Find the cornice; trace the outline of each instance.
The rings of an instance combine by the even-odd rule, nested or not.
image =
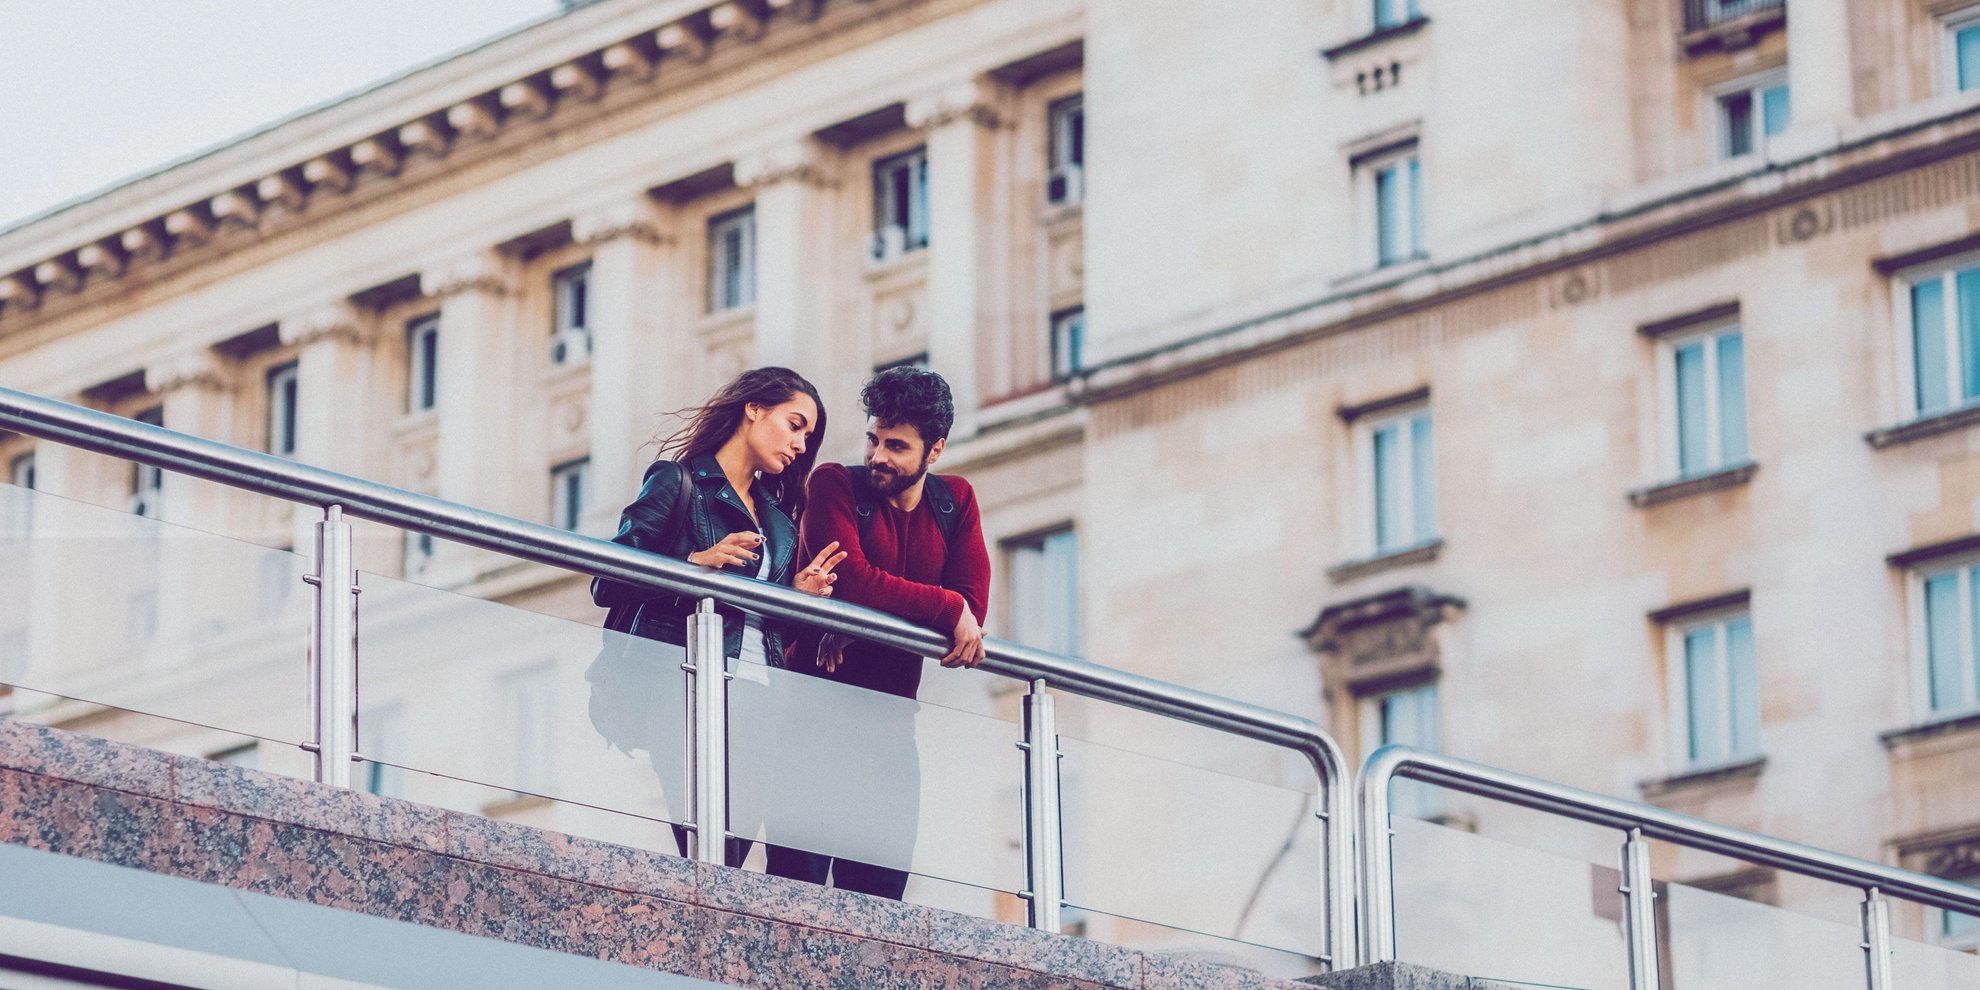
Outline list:
[[[278,336],[281,343],[286,346],[305,348],[324,341],[333,340],[355,345],[362,345],[368,341],[367,329],[372,325],[348,303],[338,302],[323,305],[278,321]]]
[[[601,3],[525,26],[476,49],[417,69],[355,96],[299,114],[225,146],[176,163],[0,233],[0,322],[38,309],[51,293],[79,293],[169,258],[214,247],[231,230],[261,234],[292,216],[336,207],[336,198],[364,186],[400,180],[410,158],[447,158],[463,147],[543,124],[569,107],[599,100],[612,91],[657,85],[672,63],[685,70],[708,60],[712,52],[761,42],[767,35],[820,18],[828,0],[664,0],[656,4]],[[922,0],[829,0],[852,9],[847,18],[869,18]]]

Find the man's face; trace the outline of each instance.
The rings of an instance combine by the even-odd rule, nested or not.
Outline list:
[[[883,424],[869,416],[867,423],[865,463],[869,471],[869,480],[877,491],[886,495],[899,494],[915,485],[939,457],[945,442],[938,439],[932,446],[925,444],[918,430],[910,424]]]

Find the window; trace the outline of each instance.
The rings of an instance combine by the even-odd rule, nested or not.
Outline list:
[[[1373,0],[1374,26],[1376,30],[1380,30],[1401,25],[1417,18],[1419,14],[1417,0]]]
[[[505,686],[514,723],[515,756],[514,775],[508,786],[518,794],[546,795],[552,786],[555,766],[555,747],[557,732],[553,717],[553,682],[550,665],[546,663],[523,669],[510,675]]]
[[[1932,716],[1957,714],[1980,709],[1980,668],[1975,664],[1976,615],[1980,615],[1980,566],[1970,560],[1921,575],[1920,594],[1924,660],[1924,708]]]
[[[1056,205],[1075,205],[1081,203],[1084,195],[1083,158],[1083,94],[1052,102],[1047,109],[1049,129],[1048,152],[1047,201]]]
[[[552,494],[552,506],[551,523],[570,532],[578,529],[583,509],[585,483],[589,464],[588,458],[567,463],[553,468],[551,472]]]
[[[927,189],[927,165],[925,148],[918,149],[877,161],[873,167],[875,220],[872,253],[873,260],[886,261],[925,247],[929,236]]]
[[[1675,712],[1682,745],[1677,755],[1685,767],[1716,767],[1759,755],[1760,720],[1751,618],[1744,613],[1671,626],[1669,633],[1669,654],[1673,659]]]
[[[9,463],[9,482],[14,486],[25,489],[35,489],[35,456],[32,452],[13,457]]]
[[[1953,266],[1909,279],[1907,298],[1910,328],[1912,391],[1915,410],[1921,417],[1965,406],[1980,398],[1980,264],[1969,258],[1964,267]]]
[[[1950,50],[1949,67],[1949,83],[1954,91],[1963,92],[1980,88],[1980,11],[1969,10],[1946,24]]]
[[[588,295],[591,266],[588,262],[555,273],[552,278],[555,311],[553,321],[552,364],[560,366],[578,363],[590,356],[592,343],[588,319]]]
[[[1078,609],[1077,539],[1074,530],[1066,529],[1050,533],[1008,541],[1005,545],[1011,593],[1011,635],[1014,640],[1025,645],[1062,654],[1077,655],[1081,648]]]
[[[1737,325],[1674,338],[1659,345],[1672,388],[1667,432],[1673,446],[1669,460],[1680,478],[1704,474],[1747,462],[1748,456],[1742,332]]]
[[[1404,149],[1374,156],[1357,163],[1374,235],[1375,264],[1378,268],[1415,259],[1423,255],[1421,173],[1416,147],[1412,143]]]
[[[750,206],[713,217],[708,222],[709,280],[709,312],[720,312],[748,305],[755,301],[756,293],[754,208]]]
[[[298,400],[298,375],[296,362],[290,362],[271,369],[267,376],[268,451],[283,456],[293,456],[297,450]]]
[[[1378,554],[1397,552],[1436,540],[1435,509],[1434,449],[1431,414],[1427,408],[1417,408],[1370,421],[1362,427],[1366,437],[1362,445],[1368,460],[1368,502],[1371,507],[1374,551]]]
[[[1052,376],[1054,381],[1066,381],[1083,369],[1083,350],[1084,322],[1083,307],[1076,307],[1055,313],[1051,318],[1050,339],[1052,355]]]
[[[1980,949],[1980,915],[1970,915],[1941,909],[1937,943],[1948,948],[1969,951]],[[1980,887],[1980,876],[1971,876],[1958,879],[1968,886]]]
[[[1767,138],[1781,133],[1791,121],[1791,109],[1786,70],[1779,70],[1739,82],[1715,94],[1719,125],[1719,149],[1722,159],[1736,158],[1762,149]]]
[[[1439,747],[1437,684],[1431,682],[1365,696],[1360,701],[1360,726],[1364,756],[1385,745],[1403,745],[1426,751],[1436,751]],[[1436,793],[1430,785],[1399,780],[1393,787],[1391,807],[1396,814],[1418,818],[1432,818],[1437,812]]]
[[[437,366],[440,317],[436,314],[416,318],[407,324],[407,339],[409,378],[408,412],[420,412],[434,409],[437,403]]]
[[[133,463],[130,499],[130,511],[135,515],[156,518],[159,512],[162,490],[162,469],[141,463]],[[164,412],[162,407],[151,407],[132,417],[138,422],[154,426],[164,426]]]
[[[416,578],[424,575],[430,566],[435,554],[435,541],[433,535],[407,531],[402,534],[404,539],[403,556],[403,575],[408,578]]]

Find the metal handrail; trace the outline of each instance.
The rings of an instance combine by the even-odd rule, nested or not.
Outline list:
[[[760,613],[931,657],[947,653],[950,643],[944,636],[879,611],[701,567],[602,540],[417,493],[10,388],[0,387],[0,428],[325,510],[338,505],[344,514],[563,569],[681,595],[716,599]],[[982,670],[1245,738],[1299,753],[1310,762],[1318,778],[1327,919],[1327,961],[1334,970],[1354,965],[1353,908],[1353,834],[1348,763],[1339,745],[1312,720],[1071,657],[987,637]]]
[[[1865,949],[1871,949],[1870,986],[1879,988],[1878,961],[1888,955],[1889,929],[1881,909],[1872,911],[1885,894],[1960,913],[1980,914],[1980,890],[1951,881],[1709,821],[1666,809],[1576,788],[1444,755],[1392,744],[1375,750],[1364,763],[1359,776],[1360,854],[1359,900],[1362,911],[1361,962],[1368,964],[1395,960],[1390,787],[1398,776],[1627,833],[1633,843],[1653,838],[1866,891]],[[1650,901],[1631,892],[1649,890],[1646,858],[1637,877],[1628,877],[1630,863],[1625,863],[1625,887],[1634,907]],[[1654,931],[1634,930],[1632,936],[1650,943],[1638,950],[1655,960]]]

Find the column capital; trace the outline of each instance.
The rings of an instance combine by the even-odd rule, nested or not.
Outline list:
[[[1003,122],[998,106],[1001,102],[997,88],[987,80],[971,79],[952,83],[909,100],[905,107],[905,121],[910,128],[923,131],[935,129],[960,121],[969,121],[987,129],[999,128]]]
[[[649,202],[642,200],[625,200],[599,206],[579,213],[573,217],[571,231],[573,240],[581,245],[594,246],[623,238],[654,245],[664,244],[670,241],[658,212]]]
[[[493,249],[473,253],[429,266],[420,272],[420,287],[423,295],[442,299],[465,293],[482,293],[499,296],[511,294],[515,289],[514,279],[505,261]]]
[[[282,319],[278,322],[278,337],[285,346],[306,347],[324,340],[337,339],[353,344],[367,343],[369,322],[348,302],[337,302],[322,305]]]
[[[144,385],[147,392],[163,395],[189,389],[196,389],[211,392],[224,392],[231,389],[231,376],[221,357],[210,349],[202,348],[168,356],[146,366],[144,370]]]
[[[736,184],[744,188],[755,189],[790,181],[828,188],[837,185],[837,163],[828,149],[815,139],[805,137],[764,148],[736,160],[733,171]]]

